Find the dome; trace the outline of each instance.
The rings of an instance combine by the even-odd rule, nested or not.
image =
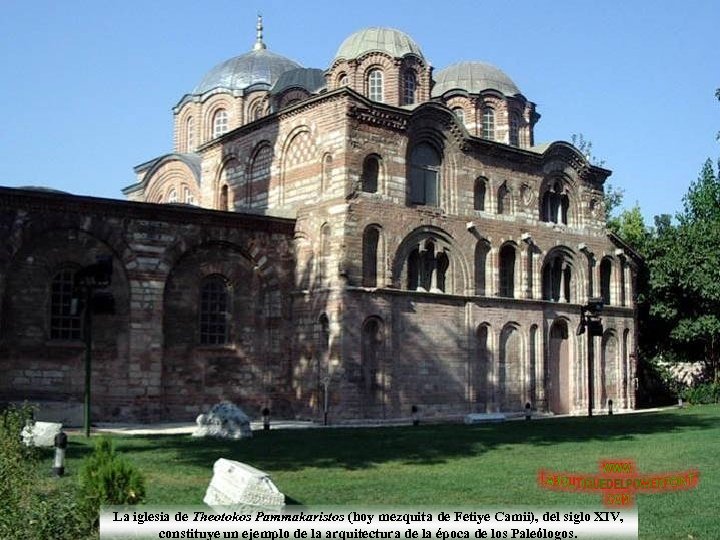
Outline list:
[[[344,40],[334,58],[342,58],[347,60],[357,58],[366,53],[376,51],[383,52],[394,58],[402,58],[409,53],[425,60],[418,44],[407,34],[396,29],[377,27],[363,29],[354,33]]]
[[[320,69],[310,68],[296,68],[296,69],[285,71],[278,79],[271,91],[272,94],[278,94],[289,88],[303,88],[312,94],[325,86],[325,82],[324,71]]]
[[[258,48],[247,53],[230,59],[216,66],[205,75],[202,80],[191,93],[198,95],[220,87],[229,90],[243,90],[255,84],[261,83],[272,86],[284,72],[301,67],[298,63],[280,55],[271,52],[263,48]]]
[[[490,64],[482,62],[460,62],[438,71],[434,76],[435,82],[432,92],[433,97],[440,96],[449,90],[460,89],[472,94],[477,94],[485,90],[494,89],[509,97],[521,93],[513,81],[500,69]]]

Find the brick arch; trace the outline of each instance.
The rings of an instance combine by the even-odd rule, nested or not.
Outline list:
[[[561,188],[559,195],[568,197],[569,204],[567,220],[567,225],[576,225],[581,223],[581,205],[580,201],[577,176],[571,173],[567,166],[563,166],[555,169],[548,170],[540,184],[537,196],[537,202],[538,218],[546,222],[547,209],[545,207],[547,194],[553,192],[558,184]]]
[[[24,223],[14,231],[8,238],[7,247],[10,263],[23,248],[30,245],[46,234],[61,231],[75,231],[90,235],[107,246],[115,258],[119,260],[125,268],[130,269],[136,266],[136,256],[134,252],[125,241],[119,229],[100,217],[89,222],[85,217],[75,213],[67,212],[49,222],[46,218],[37,218]]]
[[[421,242],[433,240],[439,247],[450,251],[450,263],[454,265],[452,275],[454,282],[451,292],[464,295],[470,282],[470,276],[468,263],[463,252],[453,237],[441,228],[429,225],[417,228],[408,234],[400,243],[396,249],[392,262],[391,271],[391,287],[400,289],[404,288],[402,281],[407,275],[406,268],[408,258]],[[388,246],[387,251],[391,251]]]
[[[234,202],[237,201],[247,204],[247,181],[245,175],[242,174],[243,170],[241,162],[233,152],[224,156],[221,163],[217,167],[214,180],[213,199],[213,208],[225,211],[229,209],[234,211]],[[223,207],[222,194],[223,185],[227,185],[227,199],[225,207]],[[234,178],[229,178],[227,172],[230,169],[235,169]]]
[[[237,123],[232,96],[225,93],[214,94],[202,104],[202,124],[200,128],[201,141],[206,142],[213,139],[213,122],[216,112],[223,108],[227,112],[228,118],[228,131],[232,130]]]
[[[181,263],[184,258],[191,256],[198,251],[206,248],[217,247],[237,252],[247,259],[249,263],[261,279],[260,283],[264,287],[271,287],[278,284],[279,269],[265,254],[263,249],[255,245],[251,237],[245,246],[233,240],[211,238],[202,238],[192,241],[182,238],[167,249],[160,264],[167,271],[168,275]]]
[[[272,175],[272,168],[275,152],[272,144],[268,139],[263,139],[256,144],[248,155],[245,165],[245,175],[247,187],[247,198],[251,207],[268,207],[271,189]],[[256,195],[260,193],[265,193],[265,199],[256,200]]]
[[[17,341],[29,340],[41,343],[50,336],[50,288],[53,277],[59,270],[70,267],[76,270],[95,263],[97,255],[111,255],[113,259],[113,275],[110,290],[114,294],[116,311],[111,317],[112,324],[101,321],[97,323],[94,340],[106,344],[115,342],[117,333],[127,329],[131,293],[128,274],[128,260],[121,255],[123,246],[100,231],[92,231],[79,227],[36,224],[28,224],[24,236],[27,241],[17,247],[2,276],[2,320],[9,322],[3,325],[3,332],[8,331],[8,336]],[[19,303],[10,295],[14,292],[22,292]],[[110,229],[105,225],[105,233]]]
[[[565,291],[560,290],[553,290],[551,282],[553,278],[551,267],[558,259],[570,269],[569,297],[568,301],[572,303],[579,303],[583,297],[586,290],[586,271],[578,254],[572,249],[564,245],[560,245],[552,248],[544,254],[541,266],[540,272],[542,299],[546,300],[565,301],[566,297]],[[555,283],[556,289],[559,285]]]
[[[180,186],[184,184],[189,186],[196,201],[199,201],[200,194],[199,189],[199,185],[195,176],[188,166],[180,160],[169,160],[161,165],[156,169],[150,172],[146,179],[145,198],[145,202],[164,202],[164,196],[171,188],[175,188],[180,196]]]
[[[293,178],[296,184],[310,175],[302,169],[306,167],[315,165],[317,153],[316,141],[312,130],[306,125],[300,125],[290,131],[283,141],[280,157],[281,169],[281,174],[278,197],[278,201],[281,206],[292,202],[296,195],[292,185],[288,185],[288,178]]]
[[[520,410],[524,407],[525,387],[525,367],[523,362],[525,358],[525,345],[523,333],[521,327],[517,322],[512,321],[506,323],[500,331],[497,370],[497,378],[501,410]]]

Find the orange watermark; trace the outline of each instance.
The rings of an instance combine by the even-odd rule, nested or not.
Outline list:
[[[638,472],[635,462],[631,460],[604,460],[599,463],[599,474],[591,474],[549,471],[542,469],[538,471],[538,483],[541,488],[557,491],[576,492],[599,492],[603,498],[603,503],[607,506],[620,506],[625,507],[634,505],[635,493],[656,493],[670,491],[694,489],[699,483],[699,471],[692,469],[685,471],[648,474],[642,474]]]

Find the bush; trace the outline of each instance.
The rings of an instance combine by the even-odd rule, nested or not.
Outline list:
[[[102,505],[121,505],[136,504],[142,502],[145,496],[144,478],[134,466],[116,453],[109,438],[102,437],[97,440],[93,453],[85,458],[84,462],[79,474],[80,484],[82,495],[98,513]]]
[[[0,513],[0,537],[4,540],[46,540],[50,538],[58,540],[77,540],[90,537],[93,533],[92,522],[85,511],[74,484],[65,480],[47,479],[41,474],[42,466],[37,449],[27,447],[22,443],[21,432],[26,425],[31,425],[34,411],[29,406],[11,407],[0,412],[0,499],[3,509]]]
[[[684,389],[681,393],[683,400],[693,404],[707,404],[720,403],[720,384],[716,383],[704,383],[696,386]]]

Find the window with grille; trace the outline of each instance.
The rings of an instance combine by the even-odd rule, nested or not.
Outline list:
[[[50,338],[54,340],[60,340],[67,341],[80,340],[82,337],[82,329],[81,318],[79,313],[74,314],[72,310],[72,304],[75,270],[71,268],[65,268],[57,272],[53,278],[51,284],[50,321]]]
[[[486,108],[483,112],[483,126],[482,124],[483,132],[483,138],[490,140],[495,140],[495,119],[494,110],[490,108]]]
[[[228,288],[225,279],[220,276],[211,276],[203,280],[200,293],[200,343],[207,345],[221,345],[228,343],[228,324],[229,320],[228,313]]]
[[[415,73],[409,70],[404,73],[403,98],[403,105],[409,105],[415,103],[416,97],[416,92],[417,82]]]
[[[228,115],[226,109],[220,109],[213,115],[213,138],[220,136],[228,131]]]
[[[384,102],[383,79],[383,72],[377,68],[369,72],[367,80],[368,92],[368,96],[372,101]]]

